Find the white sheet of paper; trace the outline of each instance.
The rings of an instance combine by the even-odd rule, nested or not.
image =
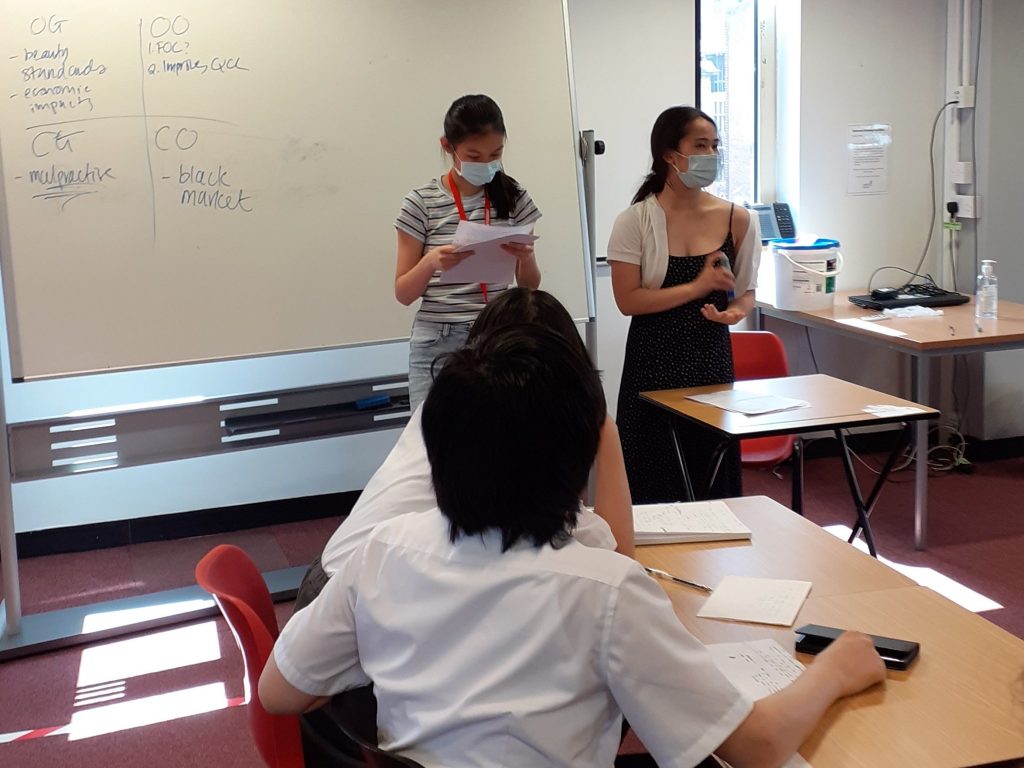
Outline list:
[[[867,322],[858,318],[845,318],[836,320],[839,323],[885,335],[900,337],[908,335],[905,332],[893,329],[878,323]]]
[[[798,677],[806,668],[772,638],[746,642],[710,644],[706,646],[720,672],[738,689],[756,701],[784,688]],[[800,754],[794,754],[782,768],[812,768]]]
[[[810,581],[770,579],[730,575],[724,577],[698,612],[698,617],[750,622],[786,626],[792,626],[812,586]]]
[[[865,412],[881,417],[892,417],[925,413],[925,409],[911,406],[877,405],[869,405],[861,409]]]
[[[750,539],[751,530],[739,520],[724,501],[713,500],[681,503],[633,505],[633,514],[636,544],[651,543],[667,540],[676,541],[702,541],[709,540]]]
[[[882,194],[888,192],[889,180],[889,155],[892,142],[891,124],[874,123],[848,125],[848,152],[847,195]]]
[[[456,246],[455,253],[470,250],[474,253],[452,268],[441,273],[440,280],[442,284],[457,283],[491,283],[510,284],[514,282],[516,258],[500,247],[506,243],[530,244],[539,238],[532,233],[532,224],[513,226],[489,225],[462,220],[458,224],[452,244]]]
[[[700,395],[690,395],[688,399],[717,407],[722,409],[747,415],[757,415],[805,407],[809,406],[809,402],[793,398],[745,392],[738,390],[727,390],[722,392]]]

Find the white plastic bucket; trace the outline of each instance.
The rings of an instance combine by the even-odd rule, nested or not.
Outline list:
[[[774,306],[780,309],[807,311],[827,309],[833,305],[836,289],[836,278],[842,270],[843,261],[838,240],[819,238],[812,243],[791,239],[774,239],[770,241],[773,255],[775,276],[775,297]]]

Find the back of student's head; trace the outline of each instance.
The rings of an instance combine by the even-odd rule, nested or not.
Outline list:
[[[496,299],[488,303],[473,325],[469,335],[470,344],[480,335],[499,328],[519,323],[540,325],[562,336],[577,348],[581,354],[586,355],[587,351],[576,326],[568,312],[556,298],[546,291],[522,287],[514,287],[505,291]]]
[[[552,542],[575,527],[581,493],[596,455],[600,431],[606,415],[604,397],[598,376],[586,355],[561,334],[533,324],[513,324],[479,334],[472,343],[450,355],[432,385],[423,408],[422,429],[438,505],[449,522],[451,539],[495,529],[501,532],[503,550],[524,539],[536,545]]]

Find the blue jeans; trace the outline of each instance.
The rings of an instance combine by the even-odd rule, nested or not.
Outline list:
[[[439,371],[443,363],[443,355],[465,346],[472,323],[438,323],[416,320],[413,326],[410,340],[409,381],[410,409],[415,410],[425,399],[433,379],[432,368],[437,360],[435,371]]]

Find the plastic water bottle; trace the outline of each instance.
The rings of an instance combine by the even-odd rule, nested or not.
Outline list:
[[[998,279],[994,273],[995,260],[982,260],[981,273],[977,278],[977,287],[975,299],[975,313],[977,318],[993,319],[997,317],[998,285]]]

